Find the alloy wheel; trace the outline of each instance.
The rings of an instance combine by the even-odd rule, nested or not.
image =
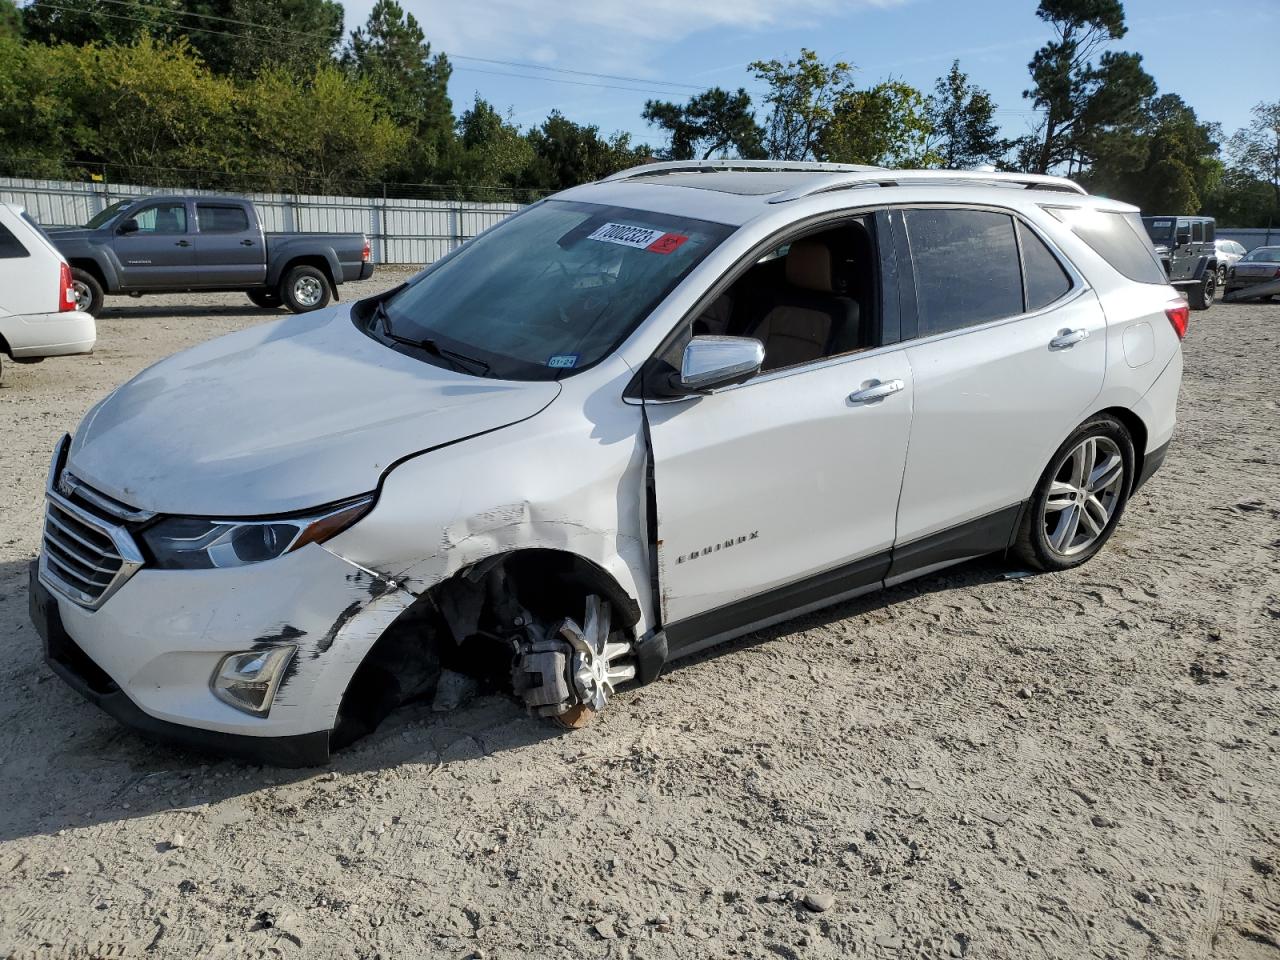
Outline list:
[[[79,281],[72,281],[72,288],[75,299],[75,308],[79,311],[88,311],[92,301],[92,295],[87,285]]]
[[[1050,486],[1044,505],[1042,519],[1047,543],[1054,552],[1062,556],[1074,556],[1088,549],[1104,534],[1120,503],[1125,481],[1124,460],[1118,445],[1108,437],[1094,436],[1085,439],[1073,449],[1063,462]]]
[[[295,282],[293,291],[296,301],[304,307],[312,307],[320,302],[323,292],[320,281],[310,276],[302,276]]]

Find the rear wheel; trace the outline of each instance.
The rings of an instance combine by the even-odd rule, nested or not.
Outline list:
[[[1135,457],[1131,437],[1123,424],[1109,416],[1099,416],[1078,427],[1056,453],[1040,479],[1019,529],[1014,554],[1025,564],[1044,571],[1066,570],[1080,565],[1097,553],[1111,536],[1123,512],[1132,484]]]
[[[323,308],[330,302],[330,289],[328,279],[322,271],[311,265],[300,265],[289,270],[281,284],[280,295],[285,305],[293,312],[300,313]]]
[[[264,309],[274,309],[282,306],[282,301],[278,293],[267,290],[252,290],[247,292],[248,298],[256,305]]]
[[[1202,281],[1188,291],[1188,301],[1193,310],[1208,310],[1212,305],[1216,296],[1217,284],[1217,272],[1208,272]]]
[[[104,300],[104,293],[101,285],[93,275],[84,270],[74,267],[71,272],[72,276],[72,288],[74,292],[76,304],[76,309],[90,314],[96,317],[101,310]]]

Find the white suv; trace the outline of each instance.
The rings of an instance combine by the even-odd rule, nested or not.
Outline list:
[[[97,338],[94,317],[77,310],[69,265],[41,229],[17,206],[0,202],[0,354],[6,354],[16,362],[37,362],[47,357],[91,353]]]
[[[430,693],[445,668],[512,691],[534,713],[577,727],[602,708],[620,683],[653,680],[666,662],[796,614],[992,552],[1049,572],[1085,563],[1110,537],[1132,492],[1162,464],[1173,430],[1188,306],[1169,286],[1134,210],[1049,177],[764,163],[651,164],[535,203],[383,296],[234,333],[160,362],[102,400],[54,451],[44,545],[32,575],[32,611],[54,670],[117,717],[155,735],[282,764],[318,763],[407,698]]]

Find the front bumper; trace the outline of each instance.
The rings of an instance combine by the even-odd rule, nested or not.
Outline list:
[[[350,679],[372,645],[414,598],[404,589],[351,564],[315,543],[279,559],[237,568],[195,571],[139,570],[96,611],[84,608],[42,582],[37,561],[31,572],[30,610],[52,668],[79,692],[124,723],[154,737],[261,762],[292,766],[325,762],[329,736]],[[209,679],[225,655],[284,643],[298,648],[265,718],[243,713],[213,696]]]
[[[1229,278],[1225,286],[1224,301],[1240,300],[1273,296],[1280,296],[1280,279],[1243,280],[1238,278]]]
[[[179,746],[234,757],[254,763],[290,767],[314,766],[325,763],[329,756],[329,730],[279,737],[253,737],[203,729],[159,719],[141,710],[105,672],[92,661],[68,634],[62,622],[56,597],[38,579],[38,561],[32,561],[29,570],[29,610],[32,621],[43,642],[46,663],[73,689],[123,724],[154,740]]]

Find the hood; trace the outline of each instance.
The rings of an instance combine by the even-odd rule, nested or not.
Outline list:
[[[414,359],[366,336],[351,322],[349,306],[292,317],[221,337],[159,362],[113,392],[88,413],[74,436],[67,467],[82,481],[133,507],[162,513],[231,517],[275,514],[306,509],[376,489],[383,471],[400,458],[527,419],[546,407],[560,393],[558,382],[512,382],[478,378]]]
[[[82,240],[96,235],[98,231],[86,229],[82,227],[41,227],[51,239],[58,240]]]

